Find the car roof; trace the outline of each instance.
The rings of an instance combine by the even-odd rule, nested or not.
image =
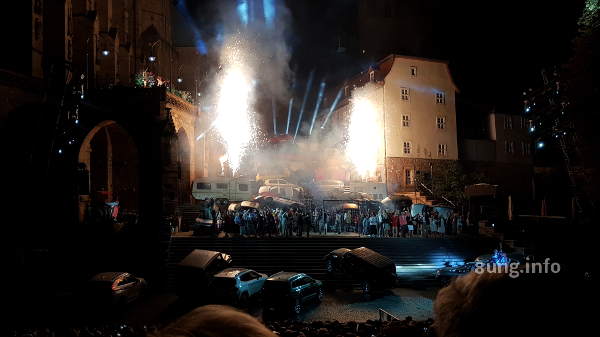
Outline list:
[[[365,247],[360,247],[352,250],[348,253],[362,260],[363,261],[368,263],[375,267],[380,268],[387,267],[385,266],[395,265],[393,261],[390,258],[370,249]]]
[[[346,248],[338,248],[338,249],[331,251],[330,254],[335,255],[342,256],[351,251],[350,249]]]
[[[243,268],[227,268],[214,275],[216,277],[226,277],[231,278],[235,277],[241,273],[245,272],[250,270],[251,269]]]
[[[294,272],[286,272],[282,271],[277,273],[270,276],[267,280],[270,281],[287,281],[298,276],[302,276],[306,274]]]
[[[97,274],[91,278],[91,281],[98,282],[113,282],[119,278],[129,274],[130,273],[122,272],[105,272]]]
[[[183,267],[187,267],[204,269],[209,266],[211,262],[217,258],[221,253],[216,251],[203,250],[199,249],[195,249],[187,255],[178,265]]]

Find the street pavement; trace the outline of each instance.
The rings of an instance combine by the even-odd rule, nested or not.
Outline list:
[[[370,319],[379,319],[378,310],[380,308],[401,319],[407,316],[412,316],[413,319],[422,320],[433,317],[433,303],[437,290],[433,288],[420,290],[407,288],[396,288],[374,296],[369,299],[365,299],[359,291],[341,290],[337,290],[327,293],[321,304],[317,306],[307,307],[306,311],[298,318],[304,321],[331,321],[336,320],[341,322],[352,321],[364,321]]]

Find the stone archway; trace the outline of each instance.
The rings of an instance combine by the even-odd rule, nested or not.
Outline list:
[[[87,188],[80,189],[79,201],[80,209],[80,221],[82,221],[84,212],[89,203],[93,201],[98,202],[119,201],[121,210],[137,213],[139,206],[139,157],[137,147],[125,129],[114,121],[108,120],[96,125],[85,137],[80,148],[78,159],[81,171],[88,171],[82,176],[87,178]]]

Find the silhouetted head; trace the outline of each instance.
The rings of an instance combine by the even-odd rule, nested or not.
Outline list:
[[[159,332],[159,337],[276,337],[276,335],[255,318],[245,313],[227,306],[217,305],[206,305],[195,309],[182,317]]]

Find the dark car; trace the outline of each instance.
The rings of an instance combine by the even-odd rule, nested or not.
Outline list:
[[[196,298],[205,294],[213,276],[222,270],[230,266],[232,262],[231,256],[227,254],[215,251],[195,249],[177,264],[176,278],[177,286],[177,294],[182,298]]]
[[[125,272],[104,272],[96,275],[89,280],[86,288],[87,294],[95,302],[99,304],[104,304],[123,305],[131,302],[138,298],[144,291],[146,287],[146,281],[142,279]]]
[[[321,281],[312,278],[304,273],[286,272],[281,271],[271,276],[264,282],[263,291],[264,308],[267,312],[272,311],[284,310],[286,311],[290,310],[296,314],[301,313],[303,306],[310,301],[315,301],[319,302],[323,299],[324,293]]]
[[[373,288],[379,289],[392,288],[396,283],[397,279],[395,263],[389,258],[365,247],[362,247],[351,250],[346,248],[337,249],[328,254],[325,258],[326,269],[331,279],[345,279],[360,283],[363,294],[369,294]]]
[[[458,265],[452,266],[448,265],[444,267],[437,270],[434,275],[435,279],[439,281],[444,286],[449,284],[454,278],[468,274],[470,272],[476,268],[476,262],[467,262],[462,265]]]

